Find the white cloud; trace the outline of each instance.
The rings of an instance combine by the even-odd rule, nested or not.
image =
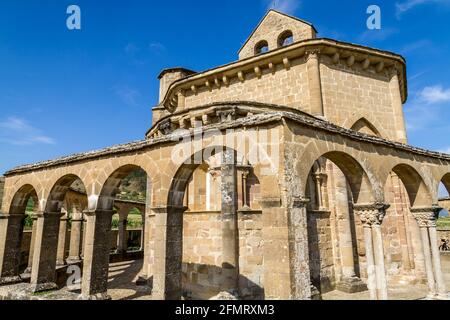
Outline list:
[[[159,55],[164,54],[166,52],[166,48],[162,43],[156,42],[154,42],[149,44],[149,48],[150,52],[155,53],[153,54]]]
[[[274,9],[281,12],[288,14],[293,14],[299,9],[301,5],[301,1],[299,0],[269,0],[270,2],[268,8],[269,9]],[[268,0],[266,0],[267,3]]]
[[[135,107],[139,105],[138,100],[141,95],[139,91],[133,88],[126,86],[115,87],[115,92],[116,94],[126,105]]]
[[[420,96],[421,100],[429,104],[444,102],[450,101],[450,88],[445,89],[440,85],[435,85],[437,86],[426,87],[420,92]]]
[[[450,4],[450,0],[407,0],[400,2],[396,2],[396,14],[397,18],[400,18],[402,14],[410,10],[419,5],[424,4],[430,3],[445,4]]]
[[[55,144],[55,140],[52,138],[43,134],[41,130],[36,128],[29,124],[26,120],[15,117],[10,117],[0,122],[0,142],[8,143],[8,144],[24,146],[26,145],[41,144]]]

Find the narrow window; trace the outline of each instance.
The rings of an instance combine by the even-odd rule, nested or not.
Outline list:
[[[268,42],[264,40],[262,41],[260,41],[255,47],[255,53],[256,55],[265,53],[269,51],[269,49]]]
[[[294,41],[293,35],[291,31],[285,31],[279,36],[278,41],[278,47],[282,47],[287,46],[293,43]]]

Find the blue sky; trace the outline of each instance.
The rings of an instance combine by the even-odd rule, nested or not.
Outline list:
[[[450,152],[450,122],[450,68],[450,0],[391,0],[387,1],[343,0],[339,1],[285,0],[272,1],[268,0],[184,1],[179,0],[153,1],[131,0],[124,1],[46,0],[1,0],[0,8],[0,173],[18,165],[141,139],[151,124],[151,108],[158,102],[158,72],[165,67],[181,66],[199,71],[236,60],[238,50],[270,6],[312,22],[319,31],[319,37],[328,37],[393,51],[404,55],[408,62],[409,100],[405,107],[410,144],[424,148]],[[380,5],[382,15],[382,30],[370,32],[366,26],[366,8],[372,4]],[[81,30],[69,31],[66,26],[66,8],[74,3],[81,8]]]

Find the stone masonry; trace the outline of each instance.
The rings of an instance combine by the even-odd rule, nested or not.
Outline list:
[[[362,292],[375,301],[390,299],[388,287],[421,284],[428,286],[428,299],[448,299],[438,248],[439,238],[436,222],[439,212],[438,190],[441,182],[450,190],[450,155],[421,149],[408,145],[403,110],[408,94],[405,59],[394,53],[329,39],[317,38],[314,25],[270,9],[240,51],[238,61],[199,73],[180,67],[163,70],[159,76],[161,97],[153,110],[153,121],[143,140],[15,168],[5,173],[4,192],[0,181],[1,208],[0,221],[0,286],[24,281],[23,274],[29,274],[31,293],[57,288],[55,268],[82,263],[81,299],[108,299],[108,277],[111,248],[116,245],[116,254],[127,255],[127,216],[133,207],[141,211],[144,226],[142,232],[143,265],[138,282],[152,287],[152,299],[208,299],[222,297],[233,299],[318,299],[338,291],[348,294]],[[122,180],[138,168],[147,173],[147,195],[145,204],[123,203],[116,196]],[[23,220],[29,199],[35,203],[28,259],[22,258]],[[112,239],[111,225],[115,208],[119,217],[119,229]]]

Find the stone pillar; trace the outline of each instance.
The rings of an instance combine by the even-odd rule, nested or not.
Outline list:
[[[145,225],[143,231],[144,243],[143,251],[144,249],[144,255],[143,266],[139,278],[136,283],[138,285],[148,285],[150,279],[153,274],[152,268],[154,263],[153,258],[152,250],[154,249],[153,242],[154,238],[152,232],[152,226],[155,217],[154,213],[150,211],[150,212],[146,213],[144,221]]]
[[[128,221],[126,219],[126,215],[119,213],[118,233],[117,244],[117,253],[118,253],[122,254],[127,252],[128,247],[127,246],[128,241],[127,230],[127,225]]]
[[[89,300],[105,300],[109,299],[107,292],[108,276],[110,249],[110,242],[112,218],[114,211],[98,210],[96,211],[83,211],[86,218],[86,223],[84,257],[83,265],[82,292],[82,298]]]
[[[185,207],[160,207],[151,209],[155,216],[156,233],[155,236],[155,260],[153,272],[153,292],[152,296],[154,300],[180,300],[182,295],[182,252],[183,230],[183,213],[188,209]]]
[[[21,280],[19,276],[20,254],[21,244],[23,233],[23,221],[26,215],[22,214],[0,214],[0,285],[11,284],[20,282]]]
[[[237,170],[235,162],[236,161],[234,151],[226,151],[223,154],[221,169],[221,191],[222,235],[222,274],[221,291],[226,291],[236,295],[238,294],[238,277],[239,273],[238,258],[238,233],[237,210]]]
[[[422,245],[428,282],[429,292],[429,298],[445,299],[449,298],[446,288],[442,272],[440,257],[440,253],[438,247],[436,228],[436,224],[439,214],[442,209],[436,206],[430,207],[421,207],[411,208],[411,212],[418,223],[421,233]]]
[[[387,284],[384,257],[384,253],[381,229],[381,225],[386,214],[386,210],[390,207],[386,204],[377,203],[375,204],[364,205],[356,204],[354,206],[354,212],[360,218],[364,228],[368,279],[368,286],[370,293],[371,299],[388,300]]]
[[[32,267],[33,261],[34,249],[36,236],[37,224],[37,216],[34,212],[32,215],[31,213],[32,224],[33,222],[32,228],[32,232],[30,246],[29,251],[28,264],[27,268],[24,273],[27,274],[31,274]]]
[[[145,245],[146,223],[146,217],[145,213],[141,213],[142,225],[141,235],[140,240],[140,250],[144,251]]]
[[[82,259],[84,259],[85,249],[86,238],[87,220],[86,216],[83,213],[82,230],[82,242],[81,253]]]
[[[72,211],[71,229],[70,246],[69,251],[69,255],[67,259],[67,264],[75,264],[81,261],[81,246],[82,230],[83,218],[83,214],[74,208],[73,213]]]
[[[57,265],[60,266],[64,266],[66,263],[65,259],[66,257],[66,242],[67,228],[68,214],[66,210],[62,208],[62,213],[63,215],[60,219],[60,223],[58,239],[57,256]]]
[[[342,292],[351,293],[361,292],[367,290],[367,285],[356,275],[354,253],[354,242],[352,234],[352,229],[348,195],[347,182],[344,174],[339,170],[333,170],[334,179],[335,201],[336,216],[339,236],[339,243],[342,268],[342,277],[337,285],[337,289]]]
[[[264,262],[264,284],[265,298],[268,300],[312,300],[312,288],[310,280],[306,206],[308,200],[298,197],[289,199],[289,205],[283,206],[280,198],[273,198],[265,197],[260,200],[260,204],[262,209],[263,227],[262,231],[264,242],[263,250]]]
[[[36,235],[33,258],[33,262],[30,282],[32,287],[33,292],[37,292],[57,289],[56,280],[56,263],[59,231],[60,225],[61,212],[45,212],[37,214],[37,222]]]
[[[398,70],[394,67],[391,71],[391,77],[389,86],[391,95],[391,99],[394,112],[394,118],[396,131],[396,135],[395,139],[402,143],[407,143],[407,138],[403,107],[400,84],[398,74]]]
[[[312,50],[307,52],[306,53],[306,60],[308,77],[309,87],[310,102],[311,114],[315,116],[324,117],[324,113],[322,93],[320,71],[320,50]]]

